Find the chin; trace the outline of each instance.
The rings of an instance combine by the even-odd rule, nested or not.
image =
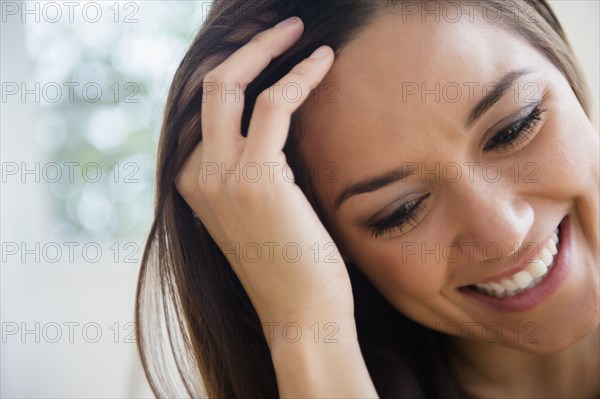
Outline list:
[[[530,342],[525,342],[528,340],[522,339],[518,342],[508,339],[504,344],[521,351],[537,355],[551,355],[558,354],[584,341],[588,338],[598,340],[597,334],[599,331],[600,321],[596,312],[596,317],[584,320],[578,320],[579,324],[576,326],[566,326],[562,324],[558,327],[545,331],[541,327],[535,339]]]

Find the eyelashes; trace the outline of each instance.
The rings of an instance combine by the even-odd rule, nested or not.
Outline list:
[[[533,134],[534,130],[541,118],[541,115],[547,110],[540,108],[539,102],[528,115],[504,128],[494,135],[486,144],[483,149],[484,152],[499,151],[505,151],[516,146],[525,141]],[[415,200],[403,204],[389,216],[385,217],[378,221],[369,225],[372,237],[378,238],[391,231],[397,231],[402,235],[407,228],[416,226],[419,222],[419,218],[426,205],[425,199],[431,194],[428,193]]]
[[[410,224],[415,225],[418,223],[418,217],[424,207],[424,201],[430,194],[428,193],[417,199],[403,204],[391,215],[378,222],[371,224],[372,232],[371,236],[375,238],[380,237],[390,230],[397,229],[401,230]]]
[[[539,107],[538,103],[527,116],[503,129],[491,138],[486,144],[483,149],[484,152],[503,150],[505,150],[515,146],[526,140],[533,132],[533,130],[537,124],[541,119],[540,117],[546,110]]]

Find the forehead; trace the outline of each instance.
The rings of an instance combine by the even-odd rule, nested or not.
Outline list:
[[[543,56],[515,32],[511,32],[499,23],[490,23],[477,18],[472,22],[466,19],[453,23],[407,18],[392,12],[377,19],[337,54],[332,68],[322,81],[318,95],[304,106],[306,118],[306,133],[301,143],[301,150],[309,165],[337,164],[338,169],[333,183],[318,189],[318,196],[327,200],[348,183],[397,167],[402,162],[420,162],[430,160],[433,155],[432,143],[437,142],[444,148],[458,137],[465,134],[464,125],[471,108],[488,92],[483,89],[513,70],[539,66]]]

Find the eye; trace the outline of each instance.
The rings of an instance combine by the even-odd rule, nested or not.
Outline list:
[[[535,127],[541,119],[540,117],[546,110],[539,107],[538,103],[528,115],[503,129],[495,135],[488,141],[482,151],[492,151],[505,150],[515,146],[524,141],[532,134]]]
[[[406,227],[415,226],[418,222],[418,218],[424,207],[424,200],[430,195],[429,193],[415,200],[403,204],[395,211],[390,215],[377,222],[368,225],[372,228],[372,232],[371,236],[377,238],[392,230],[398,230],[402,233]]]

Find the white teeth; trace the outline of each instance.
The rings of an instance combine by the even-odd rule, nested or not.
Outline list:
[[[548,269],[545,263],[539,260],[535,260],[537,261],[531,263],[526,269],[531,275],[534,279],[539,279],[537,278],[541,277],[547,273]]]
[[[519,288],[524,289],[528,287],[533,281],[533,277],[532,276],[529,272],[525,271],[523,271],[516,273],[513,277],[513,279],[518,286]]]
[[[540,254],[538,259],[532,261],[525,270],[519,272],[508,278],[504,278],[499,282],[488,282],[476,284],[473,287],[478,291],[485,294],[498,297],[511,296],[532,288],[542,280],[552,266],[554,261],[554,256],[558,253],[557,246],[559,242],[559,230],[557,229]]]
[[[545,248],[547,248],[551,254],[553,256],[557,254],[557,247],[553,240],[549,240]]]
[[[491,284],[487,283],[483,283],[485,284],[481,284],[481,285],[485,291],[485,292],[490,293],[494,291],[494,289]]]
[[[503,279],[501,282],[501,283],[506,289],[509,293],[512,292],[516,291],[519,288],[512,279]]]
[[[548,267],[549,267],[552,265],[554,258],[553,256],[547,248],[544,248],[540,256],[539,260],[543,261],[544,264]]]
[[[490,285],[497,295],[498,296],[499,296],[505,292],[505,288],[501,285],[497,283],[493,282],[489,282]]]

